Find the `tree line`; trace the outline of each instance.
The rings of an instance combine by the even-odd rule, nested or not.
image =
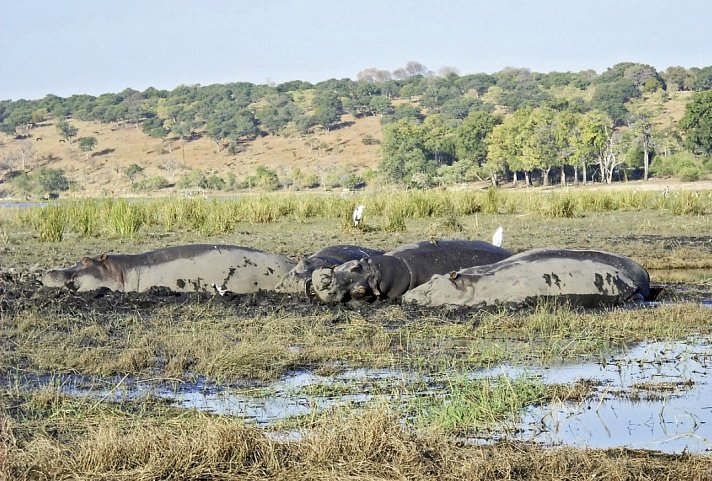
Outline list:
[[[593,178],[608,182],[634,169],[647,178],[651,165],[678,164],[703,172],[709,168],[702,156],[712,154],[709,92],[712,87],[712,67],[697,68],[671,67],[661,72],[646,64],[622,62],[599,74],[593,71],[536,73],[524,68],[508,68],[499,72],[459,75],[455,68],[444,68],[435,74],[416,61],[392,72],[373,68],[364,69],[355,79],[331,79],[314,84],[298,80],[275,85],[258,85],[246,82],[209,85],[181,85],[170,91],[150,88],[142,92],[131,89],[97,96],[75,95],[65,98],[49,95],[39,100],[0,100],[0,130],[10,135],[27,136],[36,125],[53,119],[70,142],[76,134],[71,119],[135,126],[154,138],[189,142],[203,135],[210,137],[218,151],[239,152],[247,142],[264,135],[305,136],[319,129],[329,130],[343,127],[344,114],[379,117],[383,126],[381,173],[388,180],[416,185],[453,182],[481,178],[530,182],[534,174],[547,183],[552,172],[565,181],[566,175],[583,181]],[[695,91],[680,124],[665,122],[661,107],[674,91]],[[93,148],[88,137],[85,152]]]

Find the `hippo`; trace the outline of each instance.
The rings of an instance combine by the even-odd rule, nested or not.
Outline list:
[[[351,260],[358,260],[364,257],[383,255],[383,251],[352,245],[338,245],[325,248],[298,262],[296,266],[284,276],[276,288],[277,292],[293,293],[296,292],[309,292],[310,288],[312,273],[315,269],[328,267],[332,268]]]
[[[217,292],[250,293],[262,289],[271,290],[288,271],[296,264],[287,257],[235,245],[208,245],[196,244],[163,248],[139,254],[103,254],[97,258],[84,257],[74,266],[49,270],[43,277],[42,282],[47,287],[67,287],[81,291],[89,291],[104,287],[120,292],[142,292],[154,287],[166,287],[176,292]]]
[[[350,261],[333,268],[316,269],[312,274],[312,287],[315,297],[324,302],[340,303],[354,300],[371,302],[377,299],[394,299],[428,280],[435,274],[441,274],[467,267],[493,263],[511,256],[511,252],[483,241],[445,240],[434,242],[425,241],[406,245],[383,254]]]
[[[434,275],[432,279],[404,295],[403,302],[410,302],[430,306],[450,305],[483,307],[490,306],[505,306],[514,308],[534,305],[539,300],[550,299],[581,307],[600,307],[616,305],[631,301],[648,300],[651,293],[649,274],[643,267],[628,257],[597,250],[584,250],[545,248],[529,250],[490,265],[468,268],[445,275]]]

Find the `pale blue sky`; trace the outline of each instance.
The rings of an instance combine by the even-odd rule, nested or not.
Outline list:
[[[241,81],[259,83],[304,80],[315,82],[332,78],[355,78],[359,71],[371,67],[392,71],[414,59],[434,71],[446,66],[456,67],[461,74],[498,71],[506,67],[528,67],[537,72],[595,70],[599,73],[622,60],[647,63],[662,71],[669,66],[703,67],[712,65],[712,6],[707,0],[529,0],[270,0],[0,0],[0,99],[41,98],[50,93],[62,96],[118,92],[128,87],[142,90],[150,86],[171,90],[180,84],[208,84]]]

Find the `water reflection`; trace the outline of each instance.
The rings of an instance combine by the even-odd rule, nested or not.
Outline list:
[[[527,408],[521,419],[509,421],[499,430],[517,438],[545,443],[598,448],[621,447],[653,449],[671,452],[704,452],[712,449],[712,335],[679,342],[653,342],[640,345],[596,363],[570,364],[552,367],[501,366],[491,369],[470,372],[470,378],[525,375],[538,378],[545,383],[569,384],[583,379],[598,381],[598,386],[593,394],[578,402],[558,402]],[[426,374],[410,371],[383,369],[355,369],[333,376],[322,376],[308,372],[299,372],[264,387],[228,387],[212,385],[202,380],[194,383],[144,381],[129,377],[104,379],[102,385],[95,379],[78,376],[52,376],[20,381],[32,389],[49,385],[72,395],[92,397],[107,401],[125,401],[150,394],[170,401],[177,407],[203,410],[208,412],[239,417],[251,423],[266,425],[295,416],[312,415],[326,409],[342,406],[358,406],[371,402],[401,403],[416,396],[432,395],[433,382]]]
[[[547,443],[598,448],[622,447],[653,449],[671,452],[693,451],[700,452],[712,450],[712,342],[709,337],[698,341],[669,343],[656,342],[642,345],[625,354],[607,359],[605,363],[576,365],[543,370],[539,373],[546,382],[568,382],[578,379],[594,379],[603,382],[596,393],[581,403],[566,402],[531,408],[526,411],[520,426],[519,438]]]

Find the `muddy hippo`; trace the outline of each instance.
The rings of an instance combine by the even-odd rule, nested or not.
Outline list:
[[[602,251],[546,248],[526,251],[490,265],[468,268],[446,275],[434,275],[432,279],[403,296],[403,301],[432,306],[446,305],[481,306],[505,305],[509,307],[517,307],[535,304],[539,299],[556,299],[575,306],[588,307],[606,306],[647,299],[650,294],[649,274],[644,268],[630,258]]]
[[[311,282],[312,272],[317,268],[335,267],[349,261],[377,255],[383,255],[383,251],[361,247],[353,245],[337,245],[325,248],[298,262],[296,266],[284,276],[275,289],[279,292],[305,292]]]
[[[316,269],[312,274],[312,288],[315,296],[323,302],[347,302],[351,300],[373,301],[377,299],[391,299],[399,297],[411,289],[427,281],[435,274],[441,274],[467,267],[493,263],[511,256],[511,252],[483,241],[447,240],[435,242],[422,242],[406,245],[384,254],[347,262],[336,267]]]
[[[250,293],[260,289],[271,290],[288,271],[293,268],[295,263],[286,257],[249,248],[231,245],[204,245],[199,244],[163,248],[140,254],[103,254],[96,258],[85,257],[72,267],[49,270],[42,279],[44,285],[50,287],[68,287],[82,292],[105,287],[117,291],[128,292],[132,291],[141,292],[153,287],[167,287],[176,292],[218,292]]]

